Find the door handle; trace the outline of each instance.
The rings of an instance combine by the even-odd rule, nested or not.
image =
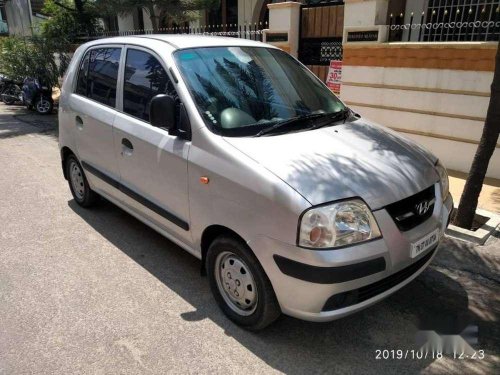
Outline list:
[[[81,130],[82,130],[83,126],[83,121],[81,117],[80,116],[76,116],[75,119],[76,127]]]
[[[132,143],[127,138],[123,138],[121,144],[122,142],[122,150],[121,154],[124,155],[128,156],[132,155],[133,149],[134,149]]]

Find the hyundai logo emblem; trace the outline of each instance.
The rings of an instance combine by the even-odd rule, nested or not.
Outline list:
[[[422,216],[426,214],[430,207],[431,207],[432,203],[431,201],[422,201],[415,206],[416,212],[419,216]]]

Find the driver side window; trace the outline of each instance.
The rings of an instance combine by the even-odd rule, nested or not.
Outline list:
[[[151,99],[158,94],[167,94],[173,96],[178,102],[178,98],[174,87],[165,70],[156,57],[144,51],[129,48],[127,51],[125,70],[123,94],[123,111],[130,115],[143,120],[149,123],[149,111]]]

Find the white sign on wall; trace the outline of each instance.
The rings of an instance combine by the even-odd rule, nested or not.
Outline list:
[[[342,60],[331,60],[330,63],[327,77],[326,84],[335,94],[339,95],[341,86],[342,66]]]

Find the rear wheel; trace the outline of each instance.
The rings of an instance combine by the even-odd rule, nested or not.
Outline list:
[[[17,90],[15,86],[12,85],[8,87],[2,92],[2,100],[5,104],[9,105],[13,105],[14,104],[18,101],[17,96],[19,95]]]
[[[207,253],[207,273],[213,295],[223,312],[234,322],[250,330],[261,330],[276,320],[281,313],[273,288],[267,276],[256,258],[248,247],[243,243],[232,237],[220,236],[210,246]]]
[[[90,207],[94,205],[97,201],[99,197],[97,193],[96,193],[90,188],[84,172],[80,164],[74,155],[70,155],[67,159],[66,164],[66,175],[67,175],[70,188],[73,197],[78,204],[83,207]]]

